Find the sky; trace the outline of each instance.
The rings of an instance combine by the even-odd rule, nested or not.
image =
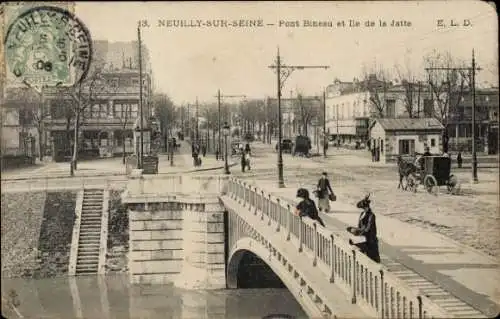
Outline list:
[[[363,76],[363,66],[369,68],[375,65],[391,70],[397,65],[425,79],[423,57],[434,50],[441,52],[449,51],[455,59],[471,63],[471,55],[474,48],[477,64],[484,69],[477,74],[477,81],[482,84],[498,86],[498,32],[496,11],[485,2],[473,1],[354,2],[181,2],[177,3],[153,2],[77,2],[75,13],[89,29],[94,40],[129,41],[137,39],[137,20],[147,20],[150,26],[141,28],[142,39],[150,52],[155,91],[168,94],[176,104],[193,103],[197,97],[202,102],[215,102],[218,88],[222,95],[245,95],[249,98],[276,96],[277,76],[269,66],[275,63],[278,48],[284,64],[301,65],[330,66],[326,69],[308,69],[293,71],[283,86],[283,96],[287,97],[299,93],[317,95],[337,78],[345,82]],[[161,20],[205,21],[226,20],[262,20],[264,27],[160,27],[157,22]],[[332,21],[334,27],[306,27],[303,20]],[[392,20],[410,22],[412,26],[391,27]],[[349,20],[360,21],[360,27],[349,27]],[[365,21],[373,21],[376,26],[365,26]],[[460,26],[450,27],[451,18]],[[388,26],[380,27],[380,20],[386,21]],[[463,26],[465,18],[471,22],[469,26]],[[444,27],[438,26],[438,20],[443,20]],[[345,27],[336,25],[343,20]]]

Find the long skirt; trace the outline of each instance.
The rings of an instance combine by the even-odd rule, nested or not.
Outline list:
[[[365,254],[371,259],[377,263],[381,263],[380,258],[378,243],[378,239],[373,240],[375,241],[364,242],[356,244],[361,251]]]
[[[329,198],[328,197],[318,198],[318,209],[321,210],[326,211],[324,212],[329,212],[330,208]]]

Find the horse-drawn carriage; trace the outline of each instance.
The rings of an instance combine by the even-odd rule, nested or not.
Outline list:
[[[414,163],[407,163],[404,175],[406,181],[406,185],[402,185],[404,190],[408,189],[416,193],[419,184],[422,184],[428,193],[432,193],[437,194],[440,186],[446,186],[447,190],[450,194],[457,194],[460,189],[460,184],[457,177],[451,173],[451,158],[447,156],[418,156]],[[400,163],[400,176],[402,167]]]

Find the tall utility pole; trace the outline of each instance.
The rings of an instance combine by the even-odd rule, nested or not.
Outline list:
[[[198,129],[199,123],[199,118],[198,114],[199,110],[198,97],[196,97],[196,127],[195,131],[196,137],[196,142],[199,143],[199,133]]]
[[[222,144],[221,137],[221,99],[224,98],[238,98],[238,97],[242,98],[246,98],[246,95],[221,95],[220,88],[217,93],[218,105],[218,144],[217,149],[219,156],[221,153],[221,142]],[[220,158],[223,159],[223,158],[224,157]]]
[[[417,118],[420,118],[420,105],[421,89],[421,83],[422,82],[418,81],[418,89],[417,106]]]
[[[472,174],[473,182],[476,183],[478,182],[477,171],[477,165],[476,142],[476,112],[475,89],[475,75],[476,71],[483,70],[476,66],[475,59],[474,48],[472,51],[472,63],[471,67],[437,67],[425,68],[426,71],[429,72],[429,81],[431,86],[433,85],[429,71],[433,70],[460,71],[469,71],[469,81],[472,98],[472,120],[471,118],[472,126]],[[448,96],[449,101],[451,100],[451,96]],[[451,87],[451,82],[447,84]],[[448,93],[451,94],[451,88]],[[444,128],[447,130],[447,127]],[[445,115],[448,116],[448,114]]]
[[[326,123],[326,88],[323,92],[323,155],[326,159],[327,155],[327,142]]]
[[[470,70],[471,74],[472,90],[472,143],[472,174],[474,183],[478,183],[477,170],[477,165],[476,142],[476,110],[475,87],[475,74],[476,70],[474,50],[473,48],[472,53],[472,69]]]
[[[142,60],[141,37],[140,26],[138,26],[138,46],[139,68],[139,92],[140,98],[139,96],[140,116],[140,141],[141,145],[140,150],[140,160],[138,160],[138,168],[141,169],[143,168],[143,156],[144,152],[143,133],[144,128],[143,121],[143,97],[142,90],[143,92],[142,73]]]
[[[190,136],[191,132],[191,125],[190,110],[190,106],[188,103],[187,108],[187,122],[188,120],[187,127],[187,131],[186,138],[187,136],[192,137]]]
[[[277,88],[278,110],[278,159],[277,163],[278,173],[278,188],[285,188],[283,173],[282,142],[282,125],[281,102],[281,92],[283,87],[286,80],[294,70],[313,69],[320,68],[328,70],[329,66],[315,66],[293,65],[282,65],[282,63],[278,47],[277,51],[276,64],[268,67],[272,69],[276,69],[277,79]]]

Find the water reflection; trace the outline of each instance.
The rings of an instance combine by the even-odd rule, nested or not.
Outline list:
[[[76,279],[60,278],[38,279],[2,279],[2,296],[8,297],[10,289],[14,289],[18,296],[20,304],[17,308],[24,318],[54,318],[69,319],[73,318],[98,319],[124,319],[147,318],[155,319],[180,318],[206,319],[219,318],[261,318],[270,314],[286,314],[298,318],[306,318],[306,315],[288,290],[284,289],[249,289],[194,291],[177,288],[171,285],[156,286],[130,285],[128,276],[110,276],[100,279],[96,277],[76,277]],[[15,312],[3,313],[9,318],[15,318]],[[2,305],[2,311],[8,311]]]

